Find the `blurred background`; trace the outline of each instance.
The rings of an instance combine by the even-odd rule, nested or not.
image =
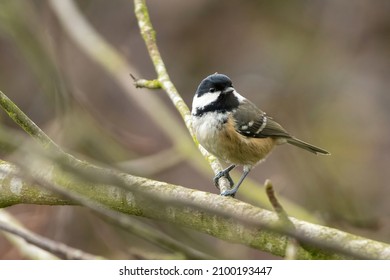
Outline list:
[[[250,99],[297,137],[328,150],[333,155],[326,157],[316,156],[288,145],[278,147],[266,161],[251,172],[250,178],[258,184],[258,192],[263,192],[261,185],[267,178],[272,180],[277,194],[304,208],[327,225],[384,242],[390,242],[390,193],[388,168],[390,164],[390,2],[385,0],[371,1],[365,0],[237,1],[205,0],[191,1],[168,0],[164,1],[147,1],[152,22],[157,33],[158,45],[172,80],[189,107],[198,84],[207,75],[218,71],[229,76],[238,92]],[[108,44],[117,51],[128,66],[111,65],[109,56],[105,66],[83,49],[72,37],[72,31],[64,27],[49,1],[1,0],[0,8],[0,90],[10,97],[28,116],[69,153],[103,166],[121,169],[129,173],[205,191],[218,193],[212,182],[212,173],[206,162],[202,161],[190,141],[180,117],[164,92],[134,88],[129,71],[141,78],[154,79],[156,75],[138,28],[132,0],[109,1],[97,0],[74,1],[81,15]],[[19,205],[6,208],[27,227],[45,236],[92,253],[104,255],[110,258],[163,258],[158,249],[108,223],[82,207]],[[207,247],[220,257],[237,259],[270,258],[274,257],[246,247],[221,241],[203,234],[158,222],[143,220],[172,236]],[[165,118],[165,111],[171,113],[178,136],[170,134],[140,106],[145,98],[157,99],[162,108],[153,108],[156,118]],[[0,235],[0,259],[19,259],[24,257]],[[18,127],[0,110],[0,126]],[[244,183],[236,198],[249,202]],[[0,158],[6,160],[10,155],[0,150]],[[184,141],[187,151],[176,148]],[[75,20],[72,27],[79,28]]]

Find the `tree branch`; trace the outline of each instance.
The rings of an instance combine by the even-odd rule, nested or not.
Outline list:
[[[190,134],[194,142],[203,156],[210,165],[215,174],[221,171],[223,168],[217,158],[207,152],[198,142],[193,132],[191,118],[191,114],[189,109],[173,84],[170,79],[166,68],[159,51],[156,41],[156,33],[151,23],[147,7],[144,0],[134,0],[135,12],[142,37],[143,37],[151,59],[155,68],[161,88],[165,90],[171,100],[181,115]],[[224,177],[219,178],[219,183],[220,193],[224,192],[230,188],[229,181]],[[143,82],[142,84],[147,86],[147,83]],[[141,85],[137,82],[136,80],[136,85]]]
[[[390,259],[390,246],[383,243],[363,238],[334,229],[309,223],[292,218],[290,218],[295,228],[294,233],[278,225],[279,219],[275,213],[261,209],[240,201],[165,183],[132,176],[128,174],[119,174],[134,192],[130,192],[118,187],[95,184],[89,184],[84,181],[67,181],[60,177],[54,169],[46,180],[60,181],[62,187],[120,212],[170,222],[182,226],[197,230],[228,241],[242,244],[280,256],[284,256],[288,237],[281,234],[287,234],[308,245],[305,250],[298,248],[297,259],[338,259],[350,256],[357,258],[380,259]],[[21,181],[16,189],[12,182],[14,177],[15,166],[5,162],[0,162],[0,169],[9,173],[0,180],[0,206],[5,200],[8,204],[29,203],[27,194],[32,189],[40,190],[36,187],[31,188],[28,182]],[[54,194],[43,190],[30,203],[45,204],[49,201],[55,201]],[[145,191],[149,196],[142,195],[138,190]],[[158,203],[150,197],[160,197]],[[332,253],[327,250],[332,250],[340,253]],[[70,205],[75,201],[69,200]]]
[[[271,204],[272,205],[274,210],[278,216],[282,226],[292,231],[295,231],[295,227],[288,215],[281,204],[278,200],[276,196],[274,191],[273,186],[270,180],[266,180],[265,185],[266,192]],[[287,259],[296,259],[297,252],[300,245],[298,241],[294,238],[289,238],[286,248],[286,252],[285,257]]]
[[[134,76],[131,73],[130,75],[134,82],[134,85],[137,87],[135,88],[140,88],[157,89],[161,89],[161,83],[156,79],[154,80],[138,79]]]
[[[52,141],[29,117],[21,110],[20,110],[18,106],[9,99],[4,93],[0,91],[0,105],[13,121],[19,125],[22,129],[39,142],[40,142],[43,147],[53,148],[59,151],[61,150],[59,146]]]
[[[19,227],[14,226],[9,223],[4,222],[0,220],[0,230],[10,233],[19,237],[23,239],[27,242],[53,254],[58,257],[64,259],[83,259],[87,260],[96,259],[103,259],[102,257],[90,254],[74,248],[68,246],[62,243],[54,241],[36,234],[26,229]]]
[[[28,243],[22,238],[10,233],[2,232],[4,237],[13,245],[24,258],[31,259],[38,259],[36,260],[44,259],[42,260],[58,259],[56,256],[38,247]],[[0,222],[10,224],[17,228],[23,228],[19,221],[13,217],[10,213],[3,209],[0,209]]]

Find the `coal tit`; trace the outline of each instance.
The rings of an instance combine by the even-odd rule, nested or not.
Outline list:
[[[199,142],[207,151],[215,156],[219,159],[231,164],[229,167],[215,175],[214,181],[217,186],[219,178],[224,177],[228,178],[231,184],[231,189],[222,193],[223,196],[234,196],[243,181],[253,167],[264,159],[276,145],[288,143],[316,154],[328,155],[330,152],[307,143],[292,136],[279,124],[261,110],[253,103],[241,95],[235,90],[229,77],[222,74],[215,73],[202,80],[194,96],[192,106],[192,123],[194,132]],[[237,165],[243,165],[243,173],[237,184],[233,187],[234,184],[228,173]]]

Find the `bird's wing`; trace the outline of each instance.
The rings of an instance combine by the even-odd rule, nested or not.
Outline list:
[[[248,100],[246,100],[240,105],[240,109],[234,112],[234,118],[236,122],[235,126],[237,131],[241,134],[248,137],[258,138],[275,137],[280,137],[289,138],[291,137],[287,131],[279,124],[270,117],[266,115],[266,113],[262,111],[258,108],[253,103]]]

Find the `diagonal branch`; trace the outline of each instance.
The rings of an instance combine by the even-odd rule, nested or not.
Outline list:
[[[283,227],[287,228],[292,231],[295,231],[295,227],[293,223],[290,219],[287,213],[277,198],[274,191],[273,186],[270,180],[266,180],[265,185],[266,192],[270,202],[274,210],[278,216],[282,226]],[[287,259],[296,259],[297,250],[300,245],[298,241],[294,238],[289,238],[286,248],[286,252],[285,257]]]
[[[0,220],[0,230],[17,236],[23,239],[27,242],[36,246],[48,252],[49,252],[62,259],[71,259],[78,260],[82,259],[86,260],[97,259],[103,259],[102,257],[90,254],[82,251],[78,249],[73,248],[62,243],[54,241],[34,233],[26,229],[14,226],[9,223],[6,223]]]
[[[0,105],[13,121],[17,124],[44,147],[54,149],[61,151],[60,147],[41,130],[26,114],[2,92],[0,90]]]
[[[135,12],[142,37],[143,37],[151,59],[155,68],[161,88],[165,90],[171,100],[181,115],[189,132],[202,155],[207,160],[215,174],[221,171],[223,168],[219,160],[207,152],[198,142],[193,132],[191,118],[191,114],[189,109],[173,84],[170,79],[166,68],[159,51],[156,41],[156,33],[151,23],[147,7],[144,0],[134,0]],[[231,188],[230,187],[229,181],[224,177],[220,177],[219,182],[220,191],[221,193]],[[139,81],[136,81],[136,85],[140,86]]]

